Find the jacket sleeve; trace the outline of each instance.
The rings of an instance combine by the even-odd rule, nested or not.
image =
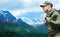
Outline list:
[[[53,15],[49,20],[51,21],[48,21],[54,24],[60,24],[60,17],[57,11],[55,11]]]

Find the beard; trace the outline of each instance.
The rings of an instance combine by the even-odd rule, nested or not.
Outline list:
[[[44,11],[47,13],[50,11],[46,10]]]

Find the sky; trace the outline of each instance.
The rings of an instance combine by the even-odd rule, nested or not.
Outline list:
[[[46,15],[40,6],[40,4],[42,4],[46,1],[53,3],[54,7],[53,5],[53,8],[58,9],[60,9],[60,1],[58,0],[0,0],[0,10],[7,10],[8,11],[18,19],[19,17],[21,19],[27,23],[31,25],[39,24],[40,25],[44,23],[46,21],[44,19]]]

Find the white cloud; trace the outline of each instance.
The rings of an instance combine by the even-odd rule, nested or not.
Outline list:
[[[46,17],[46,13],[43,14],[42,13],[40,17],[43,19]]]
[[[56,1],[52,3],[54,4],[53,8],[58,9],[60,9],[60,0],[56,0]]]
[[[5,3],[10,1],[12,0],[0,0],[0,3]]]
[[[38,7],[34,7],[32,8],[28,8],[16,10],[10,10],[11,13],[16,17],[28,12],[39,12],[43,10]]]
[[[45,23],[45,20],[41,19],[40,20],[42,21],[39,21],[33,22],[33,25],[41,25]]]
[[[34,26],[39,25],[41,25],[45,23],[44,21],[46,20],[42,19],[39,19],[39,21],[34,22],[30,19],[26,17],[22,17],[22,20],[30,25]]]
[[[58,0],[0,0],[1,9],[2,7],[3,9],[6,8],[8,9],[6,10],[11,9],[14,7],[14,9],[17,8],[19,9],[21,6],[21,8],[25,8],[36,7],[40,7],[38,6],[46,1],[52,2],[54,5],[54,7],[59,8],[60,8],[60,1]],[[7,8],[6,6],[7,4]],[[55,6],[55,4],[56,4],[56,5]],[[5,6],[4,7],[4,5],[5,5]],[[11,7],[11,5],[12,5],[12,6]],[[8,8],[9,7],[11,8]]]
[[[60,2],[59,0],[57,0],[57,2],[56,4],[56,0],[19,0],[20,2],[23,1],[21,2],[25,4],[22,5],[26,6],[26,8],[14,10],[9,11],[15,16],[21,15],[27,12],[32,12],[33,11],[37,12],[42,11],[41,7],[38,7],[40,4],[45,2],[46,1],[52,2],[54,4],[54,8],[59,9],[60,9],[60,4],[59,6]],[[36,5],[36,7],[34,6],[31,5]],[[38,5],[37,6],[37,4],[38,4]],[[30,7],[27,7],[28,6]]]
[[[26,7],[27,6],[31,6],[34,1],[35,0],[23,0],[23,1]]]
[[[32,20],[26,17],[22,17],[22,20],[29,24],[30,25],[35,25],[33,24],[34,22]]]

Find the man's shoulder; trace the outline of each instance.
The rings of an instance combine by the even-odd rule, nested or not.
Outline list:
[[[52,8],[53,14],[58,15],[59,14],[58,11],[59,10],[53,9]]]
[[[58,10],[53,8],[52,11],[56,11]]]

